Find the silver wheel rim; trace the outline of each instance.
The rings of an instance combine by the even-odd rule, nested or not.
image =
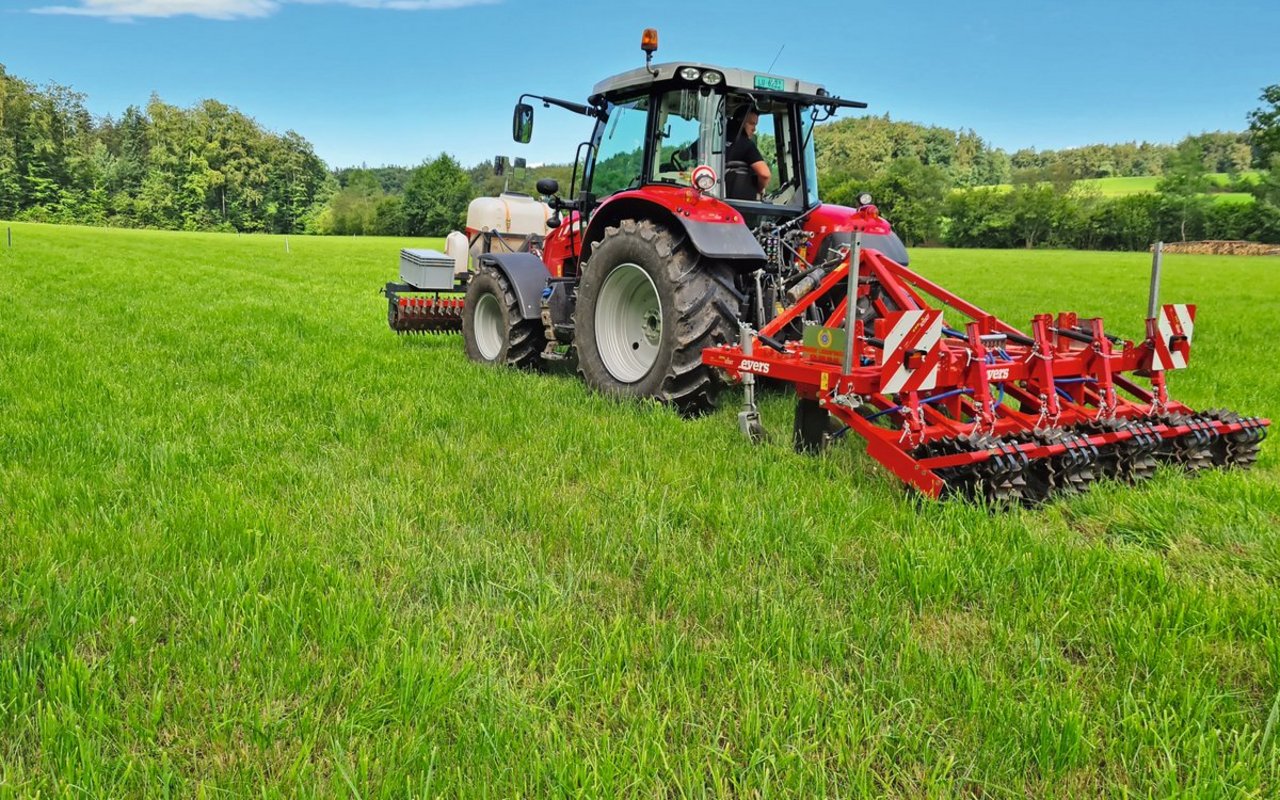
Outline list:
[[[604,280],[595,309],[595,338],[602,362],[610,374],[621,383],[633,383],[644,377],[656,362],[660,347],[663,327],[662,306],[655,284],[646,271],[632,263],[624,263],[615,268]]]
[[[493,361],[497,359],[503,347],[506,332],[501,309],[495,296],[489,293],[484,293],[477,302],[474,314],[474,328],[476,345],[482,357],[487,361]]]

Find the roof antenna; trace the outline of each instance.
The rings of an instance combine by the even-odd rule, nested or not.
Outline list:
[[[771,72],[778,59],[782,53],[785,48],[785,43],[783,43],[774,59],[766,70],[766,72]]]

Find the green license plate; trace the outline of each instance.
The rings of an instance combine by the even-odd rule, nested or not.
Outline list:
[[[783,79],[777,77],[761,75],[754,76],[754,87],[757,89],[773,91],[785,91],[785,83]]]

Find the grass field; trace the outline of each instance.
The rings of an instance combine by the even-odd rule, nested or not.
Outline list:
[[[1156,176],[1143,176],[1139,177],[1117,177],[1079,180],[1073,184],[1074,190],[1095,193],[1102,197],[1111,198],[1146,193],[1155,193],[1161,177]],[[1254,201],[1253,195],[1246,192],[1229,192],[1217,191],[1207,195],[1219,203],[1250,203]],[[1225,173],[1211,173],[1208,177],[1211,183],[1220,187],[1229,186],[1230,176]],[[1012,184],[1000,184],[995,187],[1009,192],[1012,188]],[[1257,173],[1245,173],[1250,176]]]
[[[770,394],[762,410],[776,443],[753,448],[735,431],[736,397],[712,417],[686,422],[663,408],[617,404],[589,394],[572,376],[503,373],[467,363],[457,337],[397,338],[387,330],[380,284],[394,277],[398,240],[293,238],[243,237],[13,225],[13,250],[0,249],[0,796],[404,797],[633,796],[1130,796],[1273,797],[1280,793],[1280,454],[1268,441],[1256,471],[1186,479],[1166,469],[1140,488],[1111,485],[1029,512],[914,501],[853,442],[815,460],[789,452],[790,400]],[[1176,397],[1280,418],[1280,371],[1274,369],[1280,275],[1277,259],[1167,256],[1164,299],[1199,303],[1193,368],[1170,378]],[[1107,316],[1111,332],[1140,333],[1149,258],[1142,254],[917,250],[915,266],[1014,321],[1059,308]]]
[[[1154,176],[1122,177],[1105,178],[1076,181],[1076,187],[1088,191],[1095,191],[1104,197],[1115,197],[1143,193],[1154,193],[1161,178]],[[1246,192],[1215,192],[1210,195],[1216,202],[1233,203],[1247,203],[1254,201],[1253,195]],[[1223,173],[1216,173],[1209,176],[1212,183],[1218,186],[1227,186],[1230,177]]]

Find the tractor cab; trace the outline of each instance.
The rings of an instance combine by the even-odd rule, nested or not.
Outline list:
[[[822,87],[794,79],[696,63],[668,63],[633,70],[596,84],[589,101],[598,114],[582,185],[597,200],[622,191],[655,184],[695,188],[694,173],[699,166],[709,167],[716,179],[703,191],[750,215],[794,216],[819,203],[813,130],[816,123],[830,116],[836,106],[865,106],[829,96]],[[758,120],[753,144],[768,168],[768,183],[761,189],[751,163],[727,159],[734,140],[748,136],[745,123],[749,115]]]
[[[586,105],[542,97],[533,98],[596,118],[591,140],[581,148],[582,166],[579,201],[584,218],[596,204],[620,192],[654,186],[693,188],[738,208],[749,219],[794,217],[820,203],[813,135],[815,125],[833,115],[837,108],[866,108],[864,103],[832,97],[823,87],[797,79],[699,63],[677,62],[646,66],[604,80],[595,86]],[[729,158],[734,141],[749,137],[770,175],[762,187],[752,163]],[[532,129],[533,108],[523,101],[516,107],[515,140],[527,141]],[[748,135],[746,119],[756,121],[755,137]],[[699,167],[709,168],[698,173],[705,187],[694,183]]]

